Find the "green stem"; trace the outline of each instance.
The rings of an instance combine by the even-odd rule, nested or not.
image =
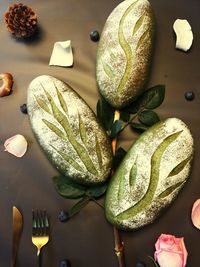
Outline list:
[[[95,198],[91,197],[90,199],[93,201],[104,210],[105,208],[103,205],[98,202]]]
[[[154,264],[155,267],[160,267],[157,263],[153,257],[149,256],[148,255],[149,259],[151,259]]]
[[[136,114],[135,116],[134,116],[125,124],[124,125],[121,129],[121,131],[119,132],[121,132],[129,125],[130,125],[137,116]]]
[[[138,115],[138,114],[144,110],[144,109],[142,106],[137,112],[135,116],[134,116],[125,124],[124,125],[121,129],[121,131],[120,132],[124,130],[127,126],[131,124]]]

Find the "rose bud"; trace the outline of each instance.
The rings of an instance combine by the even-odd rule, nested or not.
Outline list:
[[[13,76],[9,73],[4,73],[0,74],[0,82],[2,79],[3,84],[2,82],[2,86],[0,86],[0,97],[6,96],[10,94],[13,84]]]
[[[155,245],[156,250],[154,256],[155,259],[158,263],[160,267],[182,267],[186,266],[187,256],[188,255],[187,251],[185,247],[184,240],[183,238],[177,238],[173,235],[161,234],[157,241]]]
[[[200,199],[198,199],[194,202],[192,210],[191,217],[193,224],[196,228],[200,229]]]

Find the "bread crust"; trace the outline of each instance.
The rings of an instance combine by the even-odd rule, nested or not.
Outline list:
[[[120,229],[133,230],[153,222],[164,208],[168,206],[175,198],[185,183],[189,176],[191,164],[193,156],[193,138],[188,128],[180,119],[174,118],[170,118],[160,122],[143,133],[128,151],[123,161],[112,178],[107,191],[105,204],[106,210],[106,216],[109,221]]]
[[[143,91],[148,78],[149,70],[152,56],[155,27],[153,12],[149,2],[146,0],[126,0],[119,4],[112,12],[108,18],[103,29],[97,52],[97,60],[96,73],[98,86],[101,94],[114,108],[121,108],[127,105],[138,97]]]
[[[82,98],[67,84],[51,76],[43,75],[34,79],[31,83],[28,89],[28,95],[27,104],[29,117],[32,128],[37,140],[49,159],[58,170],[65,176],[78,183],[89,185],[97,184],[105,182],[110,173],[112,164],[112,156],[111,143],[107,135],[104,130],[100,125],[94,113]]]

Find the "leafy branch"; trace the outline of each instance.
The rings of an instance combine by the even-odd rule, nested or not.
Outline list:
[[[157,85],[153,87],[144,92],[145,93],[134,102],[125,108],[120,110],[120,119],[114,121],[114,109],[102,98],[98,101],[97,106],[97,116],[101,123],[107,132],[107,133],[112,139],[118,136],[126,127],[130,125],[132,129],[140,132],[144,131],[159,121],[160,121],[158,114],[153,110],[161,105],[164,99],[165,95],[165,85]]]
[[[56,190],[58,194],[59,194],[63,197],[70,199],[79,199],[79,201],[73,206],[71,208],[68,212],[69,218],[73,217],[75,215],[83,209],[91,200],[103,208],[104,208],[97,200],[102,196],[103,196],[106,191],[107,187],[107,183],[90,187],[85,186],[78,184],[74,182],[69,178],[65,176],[59,175],[61,176],[57,176],[53,177],[53,182]]]
[[[144,92],[142,96],[138,98],[139,99],[120,111],[115,111],[102,97],[97,104],[97,116],[102,126],[106,131],[112,142],[112,148],[114,157],[112,170],[115,171],[126,154],[126,151],[120,147],[117,150],[117,139],[119,135],[126,127],[130,126],[132,130],[142,132],[161,120],[154,110],[162,104],[165,96],[165,85],[157,85]],[[73,199],[80,199],[71,208],[68,212],[69,219],[79,212],[92,200],[97,204],[104,208],[97,200],[105,194],[108,183],[91,187],[80,185],[72,181],[69,177],[61,176],[54,176],[53,180],[56,190],[62,197]],[[113,227],[115,247],[115,252],[120,267],[125,267],[124,248],[123,242],[121,241],[120,232],[116,227]],[[149,257],[153,260],[155,267],[159,267],[153,258]],[[85,140],[85,135],[83,130],[82,133],[83,140]],[[83,129],[82,125],[80,125],[79,129]]]
[[[154,110],[161,105],[164,99],[165,95],[165,85],[158,85],[153,87],[144,92],[144,93],[138,100],[118,112],[114,110],[112,106],[110,106],[102,97],[97,103],[97,116],[102,126],[106,131],[112,140],[113,153],[114,157],[113,162],[113,170],[116,170],[122,160],[126,154],[126,151],[121,147],[117,148],[117,144],[116,146],[118,136],[127,126],[136,131],[144,131],[154,124],[160,120],[159,116],[157,114]],[[71,218],[73,216],[83,208],[91,201],[97,202],[95,204],[101,205],[97,200],[105,194],[108,184],[98,185],[91,187],[81,185],[74,182],[68,177],[62,175],[53,177],[53,181],[57,192],[62,196],[66,198],[73,199],[79,199],[79,201],[73,206],[69,212]],[[115,116],[117,112],[118,116]]]
[[[113,169],[116,168],[127,152],[121,148],[117,149],[117,139],[119,134],[129,125],[130,125],[132,129],[137,130],[143,131],[154,124],[158,122],[160,119],[156,112],[152,110],[156,108],[163,102],[165,94],[165,88],[162,84],[149,89],[134,103],[127,107],[122,110],[114,112],[113,108],[109,106],[109,105],[103,98],[98,101],[97,108],[97,115],[102,125],[106,130],[108,134],[112,140],[112,145],[113,155],[115,155],[114,160]],[[114,233],[115,253],[117,257],[119,267],[126,267],[125,261],[124,252],[124,245],[121,239],[119,230],[115,226],[113,227]],[[134,122],[137,118],[138,122]],[[117,159],[117,164],[115,163]]]

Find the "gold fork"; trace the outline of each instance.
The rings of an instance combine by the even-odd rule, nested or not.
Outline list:
[[[48,243],[49,239],[49,222],[48,217],[46,211],[32,211],[32,242],[37,248],[37,255],[38,267],[40,267],[40,252],[42,247]]]

